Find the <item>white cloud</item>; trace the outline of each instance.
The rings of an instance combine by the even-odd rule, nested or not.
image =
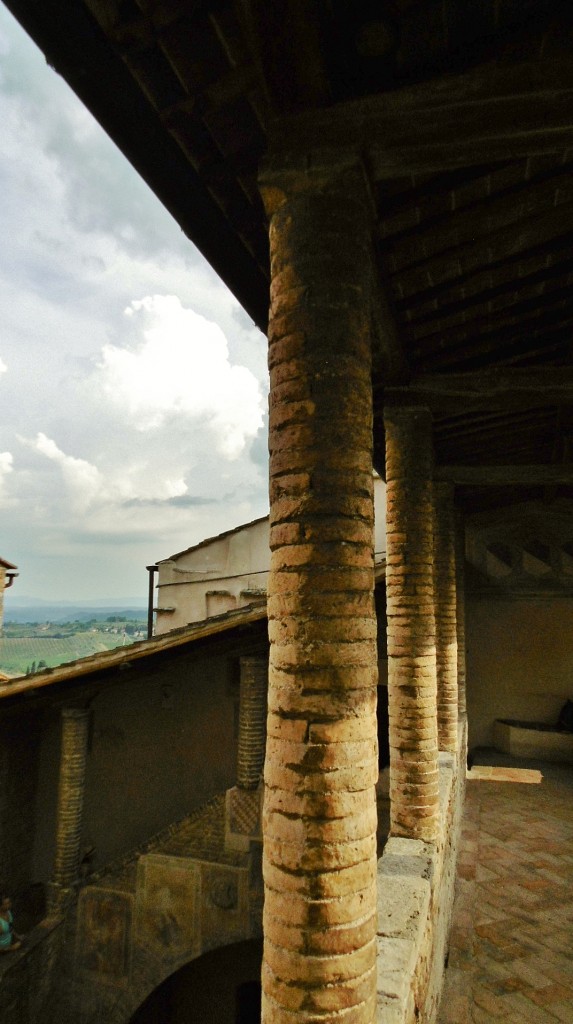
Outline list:
[[[153,295],[132,302],[124,312],[144,338],[137,334],[130,347],[104,346],[100,366],[102,388],[110,400],[123,408],[139,430],[151,430],[178,416],[192,420],[206,420],[214,431],[219,451],[229,459],[235,459],[241,454],[248,439],[253,438],[262,426],[262,397],[257,379],[247,367],[231,364],[227,341],[221,327],[182,305],[178,297],[171,295]]]
[[[101,492],[103,488],[103,478],[97,467],[82,459],[65,454],[52,439],[48,438],[44,433],[39,432],[35,440],[26,442],[38,452],[59,465],[65,483],[72,498],[75,511],[85,510]]]
[[[0,252],[0,305],[3,311],[0,368],[0,501],[3,511],[3,554],[21,565],[24,591],[69,597],[132,592],[147,586],[146,564],[267,511],[265,448],[260,427],[267,380],[265,339],[157,200],[0,3],[0,116],[3,140],[0,161],[0,211],[6,242]]]
[[[6,477],[13,472],[13,457],[11,453],[7,451],[3,452],[0,452],[0,505],[5,506],[8,502],[8,495],[6,491]]]

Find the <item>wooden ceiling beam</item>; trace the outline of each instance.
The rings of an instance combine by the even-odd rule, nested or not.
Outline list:
[[[269,105],[275,115],[289,114],[303,109],[314,108],[328,102],[331,98],[328,77],[322,53],[320,17],[317,5],[308,4],[305,0],[283,0],[281,4],[271,3],[266,0],[238,0],[237,10],[241,19],[250,51],[259,72]]]
[[[374,180],[392,179],[410,174],[440,173],[448,170],[539,154],[559,152],[573,146],[573,58],[537,59],[520,62],[491,62],[458,75],[450,75],[358,100],[278,118],[270,130],[270,150],[278,155],[289,152],[294,145],[304,151],[352,149],[365,154]]]
[[[573,404],[573,366],[521,369],[500,369],[470,373],[423,375],[414,378],[407,386],[387,388],[384,393],[384,402],[396,405],[424,405],[434,411],[444,415],[498,409],[508,412],[543,406]]]
[[[573,484],[573,464],[563,465],[514,465],[483,465],[477,466],[449,465],[435,466],[434,479],[441,481],[445,480],[459,486],[496,486],[553,486]]]

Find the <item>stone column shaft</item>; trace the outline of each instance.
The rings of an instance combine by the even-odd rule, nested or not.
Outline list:
[[[457,626],[456,609],[455,523],[452,486],[445,482],[434,483],[434,580],[436,639],[437,701],[438,740],[439,750],[453,752],[457,751],[458,737]]]
[[[386,408],[385,413],[387,501],[387,625],[388,635],[391,834],[433,841],[437,835],[439,809],[435,631],[433,569],[432,435],[430,413],[424,409]]]
[[[372,271],[369,198],[358,170],[304,169],[288,175],[267,170],[261,189],[270,218],[272,284],[269,336],[270,394],[270,487],[271,567],[268,598],[270,648],[268,733],[265,772],[263,871],[265,883],[263,993],[263,1024],[293,1024],[336,1020],[343,1024],[373,1024],[376,1011],[376,783],[377,773],[376,695],[377,670],[373,543],[372,412],[369,308]]]
[[[466,691],[466,661],[465,608],[465,526],[462,515],[457,515],[455,540],[456,546],[456,589],[457,611],[457,664],[458,686],[458,713],[461,718],[467,714]]]
[[[239,788],[249,790],[257,788],[262,777],[265,753],[267,702],[268,672],[268,662],[266,657],[242,657],[240,661],[240,688],[237,784]]]
[[[66,890],[73,886],[78,877],[83,805],[85,786],[85,776],[89,713],[84,709],[66,708],[62,710],[61,725],[61,745],[56,834],[56,845],[53,878],[56,887]]]

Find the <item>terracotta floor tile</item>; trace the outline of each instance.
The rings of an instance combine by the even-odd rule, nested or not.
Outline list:
[[[548,769],[540,786],[492,781],[468,784],[461,847],[459,886],[463,886],[463,900],[456,899],[448,972],[456,970],[454,988],[450,982],[448,1002],[452,1007],[454,995],[458,1000],[460,1020],[439,1018],[438,1024],[466,1024],[469,1001],[471,1024],[558,1024],[573,1024],[573,771]]]
[[[550,1009],[554,1018],[565,1024],[570,1024],[573,1020],[573,1001],[568,1001],[564,1003],[555,1003],[551,1004]]]
[[[531,991],[528,995],[539,1006],[550,1006],[551,1003],[573,1000],[573,991],[559,984],[553,983],[542,988]]]

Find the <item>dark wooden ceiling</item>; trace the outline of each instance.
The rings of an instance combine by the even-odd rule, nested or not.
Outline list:
[[[573,294],[573,4],[542,0],[114,0],[6,0],[9,7],[133,163],[264,331],[268,304],[268,248],[265,218],[257,187],[257,171],[265,153],[330,146],[356,150],[367,169],[376,206],[375,246],[381,284],[376,319],[374,380],[377,466],[383,471],[383,402],[426,400],[434,410],[436,459],[462,487],[468,507],[513,497],[571,495],[570,449],[573,438]]]

